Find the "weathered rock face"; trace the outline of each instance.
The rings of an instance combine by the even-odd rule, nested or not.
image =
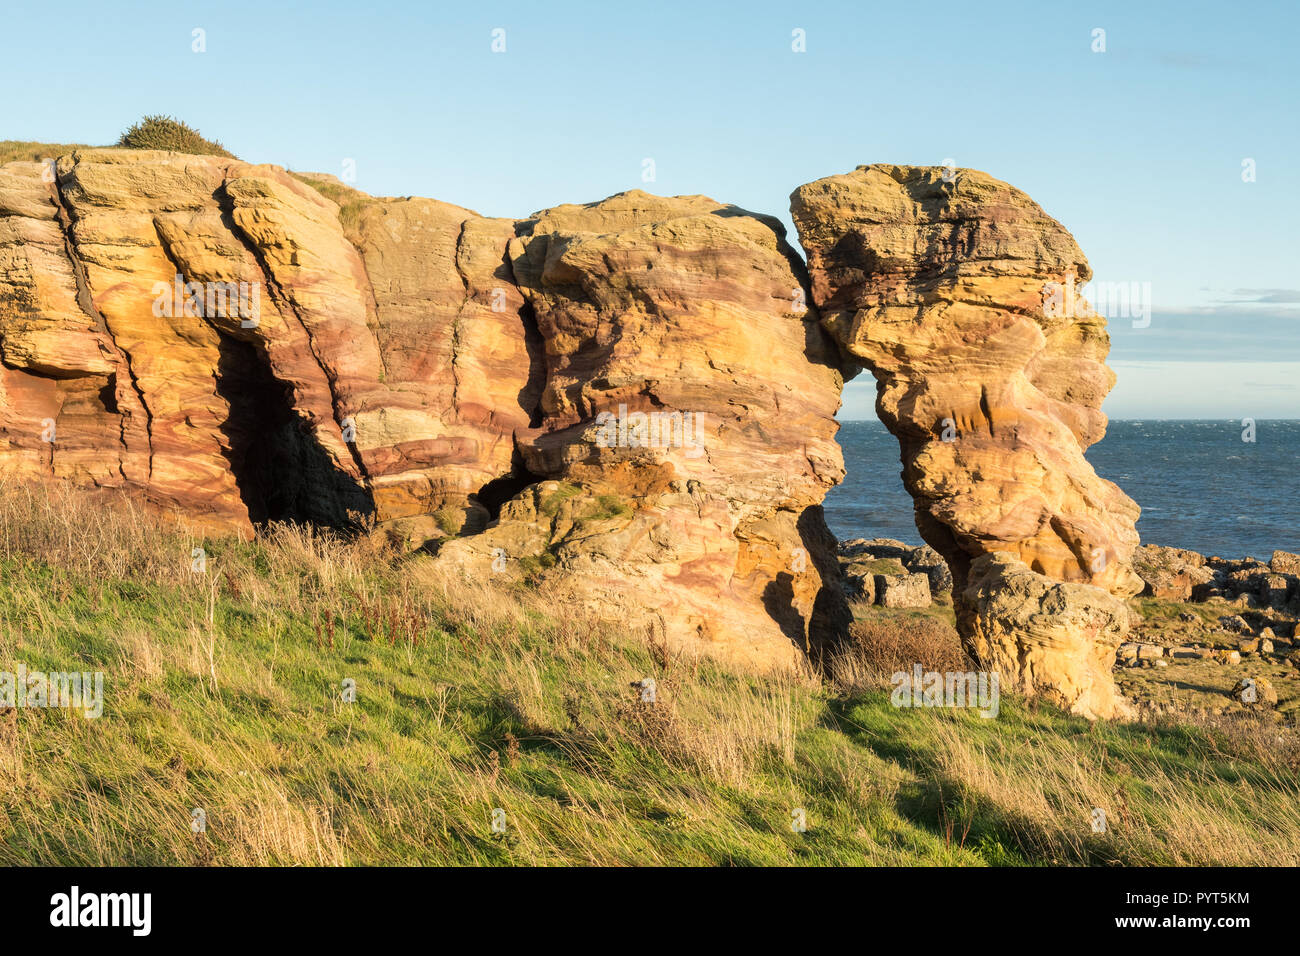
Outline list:
[[[833,421],[842,384],[838,351],[808,309],[800,265],[775,222],[701,197],[662,199],[634,191],[590,206],[564,206],[523,221],[489,219],[432,199],[374,199],[317,176],[310,185],[276,167],[161,152],[91,149],[59,160],[55,177],[38,163],[14,163],[0,169],[0,463],[8,474],[61,478],[138,495],[212,530],[246,529],[269,518],[336,524],[373,519],[412,546],[461,534],[439,558],[470,573],[562,580],[575,597],[677,649],[690,646],[764,666],[793,664],[847,624],[830,537],[818,504],[843,472]]]
[[[377,517],[414,546],[450,533],[480,532],[494,516],[499,503],[527,483],[515,477],[517,435],[527,430],[536,411],[542,379],[541,342],[520,313],[525,303],[513,279],[507,249],[515,234],[515,221],[483,218],[465,209],[428,199],[376,200],[363,196],[354,238],[365,265],[375,311],[374,334],[387,392],[355,414],[357,446],[367,472]]]
[[[45,182],[39,164],[8,164],[0,183],[0,238],[7,255],[0,321],[4,358],[0,455],[6,470],[63,477],[98,486],[131,489],[212,527],[244,527],[274,510],[277,516],[336,522],[370,508],[360,466],[342,438],[339,423],[375,390],[380,363],[373,336],[355,334],[367,328],[365,302],[355,291],[362,266],[354,248],[342,238],[334,205],[278,169],[176,154],[98,151],[59,160],[56,181]]]
[[[833,420],[842,386],[838,352],[803,303],[799,265],[776,222],[698,196],[664,199],[633,191],[589,206],[558,206],[522,224],[509,249],[513,272],[543,341],[544,380],[533,430],[518,443],[527,473],[544,482],[504,507],[499,523],[483,534],[447,543],[440,559],[483,573],[521,573],[555,578],[634,628],[647,628],[672,649],[693,647],[756,664],[791,663],[848,625],[831,538],[819,502],[844,473]]]
[[[337,205],[279,168],[159,152],[99,150],[60,159],[56,181],[44,182],[39,164],[9,164],[0,171],[0,247],[3,257],[1,452],[5,469],[133,490],[212,528],[244,527],[268,519],[309,520],[337,526],[367,515],[403,530],[415,543],[467,525],[485,527],[489,511],[474,497],[488,484],[511,475],[515,430],[529,424],[530,348],[505,254],[515,225],[430,200],[360,201],[357,247],[343,234]]]
[[[1047,588],[1055,582],[1094,586],[1124,598],[1142,588],[1131,567],[1138,507],[1113,484],[1096,476],[1082,451],[1103,436],[1106,421],[1099,408],[1115,378],[1103,363],[1109,345],[1104,323],[1074,291],[1092,274],[1072,237],[1024,194],[978,171],[885,166],[866,167],[800,187],[792,196],[792,213],[808,257],[813,299],[841,346],[877,377],[879,415],[901,443],[904,484],[914,498],[917,524],[923,538],[943,555],[952,569],[959,598],[973,585],[972,562],[995,552],[1011,553]],[[972,600],[985,611],[958,612],[964,638],[1026,687],[1055,686],[1072,707],[1104,715],[1104,673],[1093,673],[1089,640],[1119,640],[1110,626],[1071,643],[1071,649],[1018,665],[1015,653],[996,651],[987,609],[1002,605],[979,597],[996,591],[988,575],[1011,572],[1009,564],[984,563]],[[1008,640],[1022,633],[1026,652],[1037,643],[1034,632],[1007,625]],[[1053,591],[1074,599],[1083,591]],[[1103,655],[1113,660],[1114,642]]]
[[[979,557],[971,564],[962,600],[958,602],[958,628],[972,654],[982,665],[1014,679],[1016,688],[1028,695],[1039,695],[1068,710],[1090,718],[1126,716],[1130,707],[1117,695],[1111,672],[1117,649],[1130,626],[1130,612],[1124,601],[1101,588],[1075,583],[1060,583],[1031,570],[1012,553],[999,552]]]

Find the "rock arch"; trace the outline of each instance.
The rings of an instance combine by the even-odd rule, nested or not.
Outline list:
[[[808,257],[813,302],[842,349],[876,376],[878,415],[899,441],[905,486],[914,499],[916,523],[923,539],[943,555],[953,570],[959,630],[970,652],[1027,692],[1041,692],[1088,716],[1111,716],[1120,710],[1110,675],[1114,649],[1129,623],[1124,600],[1142,587],[1131,566],[1139,509],[1116,485],[1097,476],[1082,452],[1104,434],[1106,420],[1099,408],[1115,377],[1103,363],[1110,344],[1104,322],[1074,290],[1092,275],[1086,259],[1069,233],[1023,193],[976,170],[874,165],[804,185],[791,194],[791,212]]]

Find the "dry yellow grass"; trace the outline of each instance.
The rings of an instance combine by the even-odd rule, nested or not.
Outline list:
[[[1096,725],[1007,698],[996,721],[952,710],[900,710],[890,706],[885,673],[900,659],[945,652],[944,634],[895,620],[904,631],[848,648],[832,682],[800,675],[756,676],[696,658],[665,659],[645,638],[590,619],[561,596],[444,575],[428,556],[395,554],[381,535],[341,539],[293,527],[273,527],[256,541],[210,540],[124,502],[0,480],[0,666],[105,672],[105,716],[92,720],[64,710],[19,708],[0,714],[0,864],[811,864],[1300,863],[1300,815],[1293,752],[1274,729]],[[645,704],[632,684],[654,678],[658,698]],[[1108,832],[1091,832],[1092,807],[1107,809]],[[205,574],[190,571],[194,546],[208,554]],[[795,809],[806,811],[807,833],[790,828]],[[506,813],[505,833],[491,830],[496,808]],[[343,680],[355,680],[356,702],[343,699]],[[206,830],[192,829],[194,809],[204,810]]]

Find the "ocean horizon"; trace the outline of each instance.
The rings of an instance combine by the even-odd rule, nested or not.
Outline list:
[[[1300,496],[1300,419],[1258,419],[1253,420],[1231,419],[1111,419],[1105,437],[1084,453],[1099,475],[1117,484],[1143,508],[1137,527],[1142,543],[1178,547],[1227,558],[1252,557],[1266,559],[1276,550],[1300,552],[1300,535],[1295,514]],[[898,444],[879,420],[842,420],[838,439],[845,455],[845,481],[829,493],[824,504],[828,524],[839,539],[886,537],[917,545],[922,543],[913,519],[912,500],[902,485]]]

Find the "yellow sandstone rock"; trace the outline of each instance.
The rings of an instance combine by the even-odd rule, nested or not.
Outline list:
[[[1072,238],[1022,193],[983,174],[876,165],[800,187],[791,207],[810,261],[807,271],[775,220],[698,196],[663,198],[633,190],[593,204],[560,206],[521,220],[491,219],[436,200],[372,198],[328,179],[211,156],[107,148],[63,155],[55,167],[13,162],[0,168],[0,469],[134,495],[213,531],[245,531],[269,519],[344,526],[373,520],[411,547],[427,545],[447,569],[493,580],[539,579],[674,651],[706,652],[765,669],[799,666],[837,641],[848,625],[835,551],[819,505],[844,474],[834,418],[844,378],[867,366],[878,379],[880,415],[897,437],[921,535],[952,565],[961,628],[970,648],[1021,686],[1093,716],[1118,713],[1107,669],[1128,621],[1121,600],[1142,586],[1131,567],[1137,506],[1089,467],[1082,451],[1105,431],[1099,404],[1111,385],[1104,324],[1073,291],[1091,273]]]
[[[1008,686],[1054,687],[1059,698],[1082,713],[1111,714],[1109,666],[1128,621],[1107,599],[1134,596],[1143,585],[1131,568],[1139,509],[1118,487],[1096,475],[1082,451],[1103,436],[1106,420],[1099,408],[1115,377],[1103,363],[1109,344],[1104,321],[1076,293],[1092,272],[1072,236],[1023,193],[979,171],[876,165],[804,185],[792,194],[792,214],[808,256],[813,300],[836,339],[877,379],[877,411],[901,445],[904,484],[913,497],[919,533],[948,561],[954,575],[959,627],[968,646],[985,663],[1003,670]],[[1048,631],[1013,615],[1001,621],[989,616],[1015,612],[998,590],[1013,586],[1025,596],[1042,589],[1061,624]],[[972,563],[1001,552],[1017,560],[984,561],[977,572]],[[1098,593],[1054,587],[1056,582],[1095,587]],[[1038,589],[1027,586],[1024,573],[1042,578]]]

